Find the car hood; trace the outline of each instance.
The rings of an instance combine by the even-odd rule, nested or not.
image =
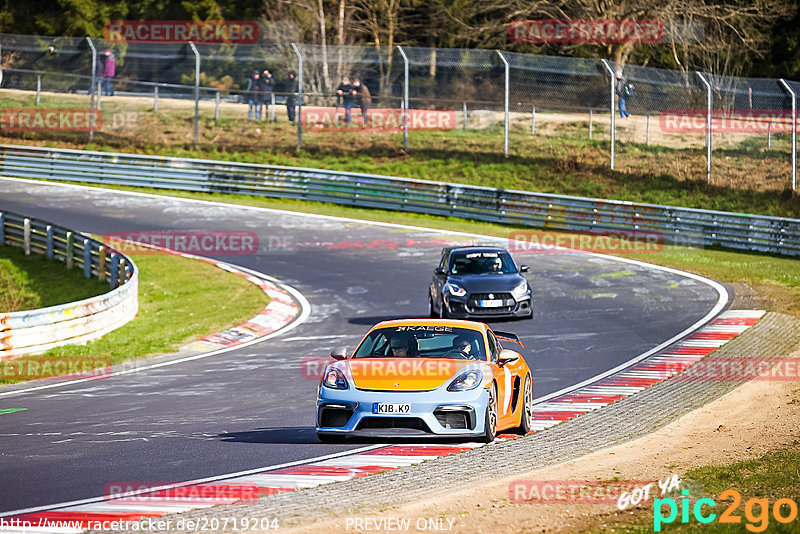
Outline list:
[[[347,360],[347,367],[346,372],[357,388],[362,389],[390,391],[419,391],[436,389],[450,380],[468,365],[477,363],[473,360],[460,360],[418,357],[396,358],[360,358]]]
[[[479,275],[449,276],[447,281],[455,283],[471,293],[480,292],[480,293],[493,292],[509,292],[522,282],[526,280],[523,276],[517,273],[511,274],[487,274]]]

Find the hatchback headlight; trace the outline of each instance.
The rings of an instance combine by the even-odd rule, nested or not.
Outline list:
[[[523,281],[518,285],[511,291],[512,294],[516,300],[520,300],[527,297],[528,285],[527,281]]]
[[[461,297],[466,295],[466,290],[458,285],[449,281],[444,287],[444,289],[454,296]]]
[[[483,375],[480,369],[468,369],[460,374],[447,388],[448,391],[468,391],[477,388],[483,383]]]
[[[349,388],[347,381],[342,371],[335,367],[331,367],[326,370],[322,381],[322,385],[328,388],[332,389],[345,390]]]

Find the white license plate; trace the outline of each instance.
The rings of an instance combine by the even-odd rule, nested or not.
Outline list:
[[[373,403],[373,408],[372,412],[375,414],[410,414],[411,410],[411,403]]]
[[[503,300],[497,299],[493,299],[495,300],[482,300],[478,301],[479,306],[482,307],[502,307],[503,305]]]

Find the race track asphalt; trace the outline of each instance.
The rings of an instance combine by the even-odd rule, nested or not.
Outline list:
[[[0,415],[0,512],[100,496],[109,484],[155,484],[188,480],[304,459],[362,446],[366,442],[326,445],[317,442],[314,431],[316,381],[302,377],[301,360],[309,356],[327,356],[333,345],[354,346],[368,328],[381,319],[427,315],[426,290],[443,245],[481,240],[445,233],[209,203],[131,195],[115,191],[0,179],[0,209],[28,215],[81,231],[99,234],[151,231],[255,232],[259,238],[259,253],[247,255],[213,254],[215,258],[271,275],[301,291],[312,305],[309,319],[289,332],[258,344],[211,357],[102,380],[0,397],[0,408],[23,408],[27,410]],[[517,262],[531,265],[529,277],[535,296],[535,319],[494,324],[499,329],[517,332],[526,345],[525,356],[534,373],[535,396],[542,396],[591,377],[643,353],[692,325],[711,310],[720,297],[710,285],[680,275],[588,254],[515,254]]]

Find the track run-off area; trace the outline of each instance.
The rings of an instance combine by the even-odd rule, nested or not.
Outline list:
[[[0,208],[99,235],[150,232],[247,232],[257,235],[258,248],[255,254],[213,254],[214,258],[271,276],[302,294],[307,302],[307,317],[284,334],[207,357],[181,360],[103,379],[0,395],[0,409],[25,408],[0,418],[0,514],[104,496],[110,485],[156,485],[217,477],[375,447],[379,443],[360,441],[334,445],[318,443],[314,432],[316,377],[309,377],[301,365],[305,357],[326,357],[334,345],[354,347],[369,327],[380,320],[427,315],[427,287],[444,245],[494,242],[505,247],[506,240],[403,226],[235,205],[28,180],[0,179]],[[533,290],[534,320],[491,323],[499,329],[517,333],[525,345],[523,354],[534,373],[534,397],[543,402],[633,363],[711,321],[732,301],[732,291],[713,281],[661,267],[589,253],[546,253],[514,253],[516,262],[531,265],[528,278]]]

